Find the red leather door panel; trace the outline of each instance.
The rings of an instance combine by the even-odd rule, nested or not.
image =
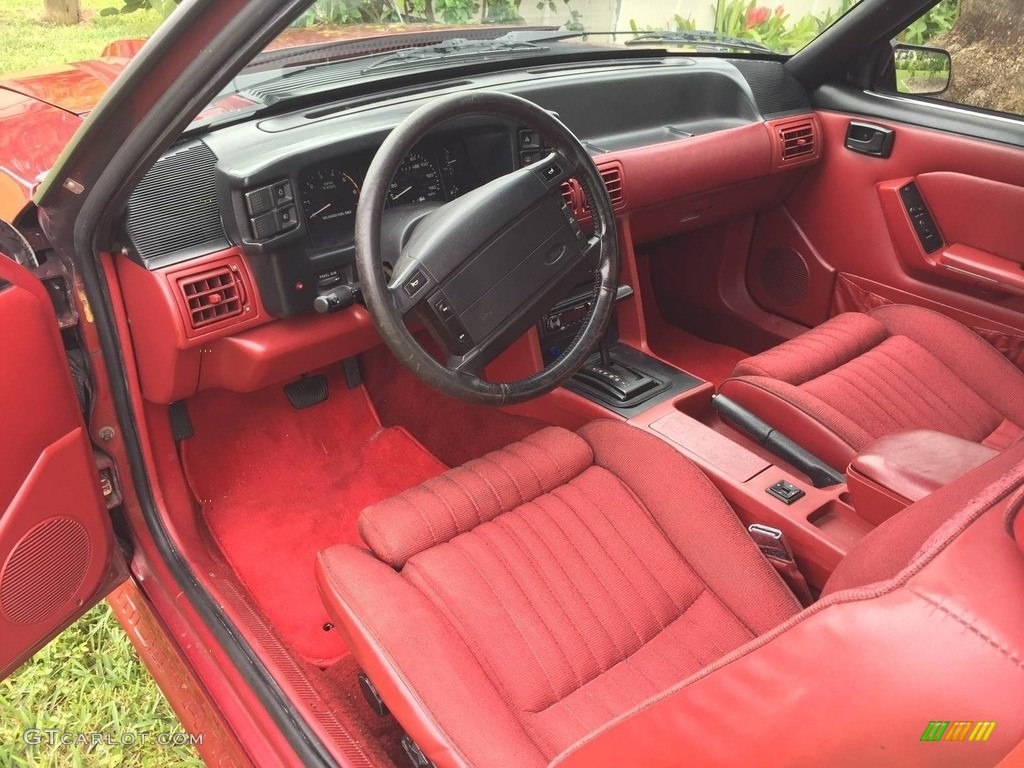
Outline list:
[[[124,576],[123,560],[115,554],[111,524],[99,486],[95,458],[75,394],[54,312],[45,290],[29,271],[0,255],[0,421],[3,437],[0,441],[0,677],[5,676],[67,624],[101,598]]]
[[[872,120],[897,132],[892,156],[884,160],[847,151],[844,144],[848,124],[861,116],[819,112],[824,139],[824,156],[784,205],[817,253],[837,273],[836,294],[847,291],[841,309],[862,308],[888,302],[911,303],[943,312],[992,339],[1002,337],[1008,350],[1024,338],[1024,229],[1020,213],[1024,208],[1024,151],[1009,146],[887,121]],[[899,187],[915,181],[946,245],[929,255],[922,249],[898,193]]]

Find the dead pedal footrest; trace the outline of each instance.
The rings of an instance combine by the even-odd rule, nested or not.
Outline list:
[[[292,406],[298,410],[305,409],[326,401],[329,396],[329,387],[327,377],[322,375],[304,377],[284,386],[284,392]]]

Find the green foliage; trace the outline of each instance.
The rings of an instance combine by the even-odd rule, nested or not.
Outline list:
[[[182,0],[125,0],[121,7],[109,7],[105,8],[100,11],[100,16],[110,16],[150,10],[158,12],[164,18],[168,17]]]
[[[521,0],[317,0],[296,22],[296,26],[336,26],[361,23],[433,22],[451,24],[495,23],[514,23],[523,20],[519,11]],[[539,4],[541,8],[549,7],[554,10],[559,6],[552,1]],[[570,13],[570,21],[579,21],[579,13]],[[562,0],[567,7],[570,0]]]
[[[141,11],[133,14],[101,17],[99,11],[110,4],[113,0],[81,0],[82,20],[79,24],[53,25],[42,21],[44,6],[39,0],[0,0],[0,72],[5,74],[60,65],[68,62],[95,59],[109,43],[119,39],[148,37],[162,22],[164,18],[154,11]]]
[[[842,0],[838,7],[822,15],[808,14],[794,21],[781,4],[772,8],[758,4],[758,0],[720,0],[713,9],[716,15],[715,30],[723,34],[760,43],[777,52],[790,53],[800,50],[854,6],[858,0]]]
[[[689,16],[684,19],[680,14],[675,14],[674,19],[676,30],[682,32],[692,32],[697,30],[696,22]]]
[[[942,0],[939,4],[913,22],[899,37],[901,41],[913,45],[927,45],[934,39],[942,37],[950,31],[959,17],[960,12],[961,0]]]
[[[99,604],[0,685],[0,765],[10,768],[84,766],[100,768],[179,766],[186,768],[201,768],[202,764],[192,747],[158,746],[152,739],[145,745],[115,745],[27,745],[22,735],[26,729],[54,729],[69,733],[105,732],[118,737],[123,733],[179,733],[183,729],[148,673],[106,603]]]

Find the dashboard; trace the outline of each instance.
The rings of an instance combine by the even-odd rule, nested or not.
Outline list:
[[[354,221],[368,167],[388,134],[424,102],[436,96],[479,88],[516,94],[554,113],[576,134],[595,161],[632,248],[777,206],[821,153],[786,156],[786,136],[805,137],[819,130],[807,95],[778,61],[671,57],[624,62],[559,65],[503,70],[304,106],[294,110],[210,127],[182,138],[163,154],[132,192],[115,234],[115,262],[133,335],[143,395],[151,402],[169,403],[209,387],[247,392],[362,352],[381,341],[364,307],[330,300],[348,294],[355,280]],[[459,116],[441,125],[411,150],[389,184],[387,207],[443,204],[545,155],[545,139],[523,126],[491,116]],[[572,301],[539,328],[545,354],[556,354],[560,332],[571,333],[581,317]],[[567,203],[584,220],[587,201],[570,185]]]
[[[317,298],[337,285],[357,282],[354,265],[354,221],[367,168],[389,131],[428,97],[469,88],[493,88],[525,97],[557,114],[580,138],[599,166],[632,151],[662,146],[685,147],[687,142],[736,129],[759,128],[732,151],[728,167],[736,178],[721,174],[716,186],[761,177],[771,172],[770,141],[763,127],[766,117],[808,111],[807,95],[786,80],[787,74],[778,62],[669,57],[614,65],[536,68],[527,73],[509,71],[417,89],[315,107],[220,127],[178,143],[157,162],[129,198],[119,244],[128,259],[150,271],[173,268],[205,255],[238,248],[254,278],[262,307],[271,317],[288,318],[312,312]],[[496,178],[541,158],[547,142],[533,130],[491,116],[455,117],[430,134],[405,158],[390,184],[386,206],[448,202]],[[642,155],[635,158],[637,176],[650,176],[657,184],[631,186],[632,203],[655,205],[680,196],[688,181],[663,165],[646,166]],[[715,157],[692,154],[689,160],[714,172]]]

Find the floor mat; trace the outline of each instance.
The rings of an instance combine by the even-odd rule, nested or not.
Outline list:
[[[367,389],[384,424],[391,425],[401,424],[435,455],[450,466],[456,466],[517,441],[549,425],[536,419],[507,414],[494,407],[470,404],[439,393],[422,382],[400,363],[387,347],[381,345],[360,356],[361,366]]]
[[[329,374],[330,396],[326,402],[299,411],[292,408],[280,386],[245,394],[214,391],[202,392],[187,402],[196,434],[182,444],[183,465],[210,530],[231,565],[281,638],[307,661],[326,667],[348,652],[337,633],[323,628],[329,620],[315,587],[314,562],[317,551],[340,542],[361,543],[356,528],[359,513],[366,506],[400,492],[447,469],[402,428],[381,428],[363,387],[349,390],[338,367]]]
[[[404,731],[391,714],[380,718],[367,704],[357,683],[358,666],[350,654],[325,670],[308,664],[303,667],[311,683],[318,691],[331,711],[350,727],[353,737],[360,741],[377,768],[391,767],[406,768],[411,764],[400,743]]]

